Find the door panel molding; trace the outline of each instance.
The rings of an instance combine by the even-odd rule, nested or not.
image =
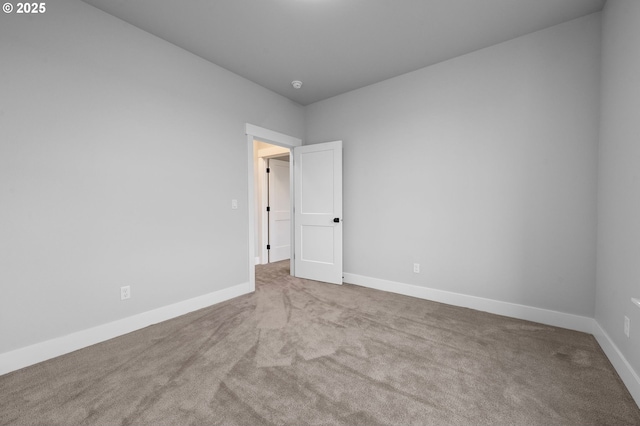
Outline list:
[[[294,220],[295,236],[294,240],[295,276],[298,277],[342,285],[343,252],[342,243],[343,238],[342,213],[342,141],[336,141],[296,147],[293,152],[294,186]]]

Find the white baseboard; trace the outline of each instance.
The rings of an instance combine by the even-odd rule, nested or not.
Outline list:
[[[466,295],[358,275],[349,273],[344,273],[344,282],[375,289],[492,313],[593,334],[625,384],[635,401],[640,407],[640,378],[633,368],[607,334],[595,320],[591,318],[506,302]],[[0,375],[4,374],[132,332],[154,324],[174,318],[252,292],[248,282],[238,285],[102,325],[94,327],[9,352],[0,354]]]
[[[111,339],[143,328],[170,319],[237,297],[251,292],[250,283],[243,283],[224,289],[166,306],[91,328],[8,352],[0,354],[0,376],[13,371]]]
[[[348,273],[344,273],[344,282],[404,295],[477,310],[564,328],[592,334],[594,321],[592,318],[507,302],[456,293],[408,284],[390,281]]]
[[[594,327],[593,334],[596,339],[623,381],[638,406],[640,407],[640,377],[633,368],[609,336],[594,319]]]
[[[506,302],[472,296],[369,277],[344,272],[344,282],[375,289],[472,309],[578,331],[594,335],[597,341],[621,378],[638,406],[640,406],[640,378],[633,368],[600,325],[592,318]]]

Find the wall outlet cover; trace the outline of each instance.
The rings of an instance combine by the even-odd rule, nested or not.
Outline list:
[[[121,300],[129,299],[131,295],[130,288],[130,286],[124,286],[122,287],[121,288]]]

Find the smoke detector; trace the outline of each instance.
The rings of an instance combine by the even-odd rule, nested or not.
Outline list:
[[[300,89],[302,86],[302,82],[298,80],[295,80],[291,82],[291,85],[296,89]]]

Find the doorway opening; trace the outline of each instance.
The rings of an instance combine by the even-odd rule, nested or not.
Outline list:
[[[245,132],[247,137],[248,171],[248,217],[249,291],[255,291],[256,264],[264,261],[268,262],[269,256],[261,255],[261,245],[265,245],[266,239],[260,236],[264,234],[264,226],[257,222],[261,212],[256,212],[256,206],[262,205],[256,200],[258,196],[256,190],[259,186],[260,173],[256,173],[256,163],[288,153],[290,161],[289,174],[290,202],[289,206],[290,274],[297,277],[330,283],[339,284],[343,283],[342,234],[342,141],[324,142],[302,147],[302,140],[246,123]],[[261,157],[256,151],[255,143],[266,143],[265,149],[284,149],[285,151],[269,153]]]
[[[257,199],[258,178],[259,174],[255,172],[259,158],[254,147],[257,142],[265,143],[286,150],[284,153],[288,151],[291,159],[291,152],[293,148],[302,146],[302,141],[300,139],[277,132],[247,123],[245,125],[245,134],[247,138],[248,182],[248,255],[249,291],[255,291],[255,266],[257,262],[261,247],[257,242],[258,214],[256,214],[256,206],[260,205]],[[289,262],[290,266],[290,274],[295,276],[295,266],[292,255]],[[293,196],[292,186],[293,188],[293,167],[290,167],[290,194]],[[293,236],[293,216],[291,219],[291,236]],[[294,252],[294,242],[292,238],[291,243],[291,253]],[[291,202],[293,205],[293,197],[291,197]],[[292,215],[293,206],[291,206],[291,213]]]
[[[254,193],[255,205],[255,227],[254,238],[256,251],[255,258],[255,265],[277,262],[291,258],[291,200],[290,163],[291,149],[256,140],[254,140],[254,155],[256,159],[254,167],[255,189]]]

